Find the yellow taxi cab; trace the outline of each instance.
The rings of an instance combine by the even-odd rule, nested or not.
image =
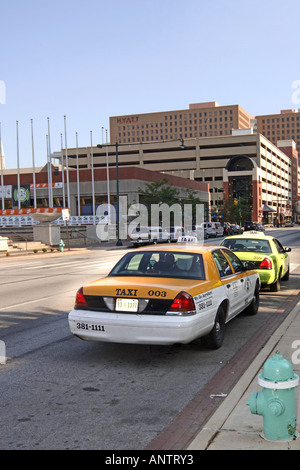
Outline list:
[[[271,291],[276,292],[280,291],[280,281],[289,281],[290,264],[288,252],[290,252],[291,248],[282,246],[279,240],[274,237],[258,231],[247,231],[240,235],[230,236],[225,238],[220,245],[231,249],[248,268],[256,270],[260,277],[261,287],[269,286]]]
[[[168,245],[142,247],[126,253],[118,262],[106,277],[90,282],[78,290],[74,308],[69,314],[68,319],[71,332],[83,340],[141,344],[154,344],[167,345],[177,343],[188,343],[203,336],[205,344],[214,350],[222,345],[225,331],[225,324],[242,311],[254,316],[258,312],[260,283],[258,274],[254,271],[246,269],[237,256],[225,247],[192,245]]]

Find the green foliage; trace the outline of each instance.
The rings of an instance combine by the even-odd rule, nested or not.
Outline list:
[[[162,180],[151,183],[146,183],[146,189],[137,188],[141,196],[141,202],[149,207],[153,204],[159,204],[166,203],[170,205],[174,204],[179,202],[179,190],[173,186],[167,185],[168,181],[168,177],[164,177]]]
[[[235,199],[239,202],[235,205],[233,197],[223,202],[223,219],[227,222],[236,224],[243,225],[246,220],[251,220],[251,208],[247,199],[241,198]]]
[[[151,214],[151,205],[158,204],[168,204],[170,207],[174,204],[180,204],[183,214],[184,208],[184,204],[192,204],[193,222],[195,224],[196,214],[196,204],[204,204],[197,195],[196,191],[192,189],[186,189],[186,193],[185,197],[180,197],[180,191],[175,187],[167,183],[169,178],[165,177],[161,180],[145,184],[145,189],[139,188],[138,189],[140,196],[140,203],[145,205],[148,209],[149,218]],[[173,214],[171,214],[171,225],[174,223],[173,218]],[[205,211],[207,212],[208,208],[206,206]],[[152,222],[149,219],[149,224]]]

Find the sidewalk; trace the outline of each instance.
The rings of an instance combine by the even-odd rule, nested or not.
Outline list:
[[[300,300],[256,357],[250,366],[211,418],[190,444],[187,450],[300,450],[300,438],[289,442],[268,441],[262,437],[263,425],[263,417],[251,414],[249,406],[245,402],[250,399],[251,393],[261,391],[261,387],[258,385],[257,378],[266,360],[279,350],[283,357],[291,362],[291,356],[300,346],[293,350],[292,345],[295,340],[300,341]],[[300,434],[300,386],[295,388],[297,421],[297,430]],[[294,372],[300,376],[300,364],[292,364]]]

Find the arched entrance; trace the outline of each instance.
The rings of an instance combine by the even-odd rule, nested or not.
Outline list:
[[[251,220],[251,216],[253,209],[253,170],[257,165],[249,156],[245,155],[231,157],[225,168],[228,173],[228,198],[230,202],[236,205],[239,213],[240,221],[242,225],[246,220]]]

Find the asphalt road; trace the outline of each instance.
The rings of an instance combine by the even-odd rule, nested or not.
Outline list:
[[[240,315],[227,325],[225,341],[221,349],[214,351],[206,350],[199,340],[188,345],[162,346],[147,346],[84,342],[72,336],[69,331],[67,319],[68,311],[72,309],[76,290],[85,282],[105,275],[118,258],[123,254],[123,250],[104,251],[95,249],[77,253],[52,254],[0,259],[1,300],[0,309],[0,339],[6,346],[7,362],[0,366],[1,419],[0,438],[0,449],[102,449],[106,450],[133,449],[144,449],[194,397],[248,340],[262,328],[266,328],[272,315],[299,286],[300,264],[300,227],[270,230],[287,246],[291,246],[291,276],[278,293],[262,292],[259,314],[254,317]],[[207,242],[220,243],[219,239]]]

